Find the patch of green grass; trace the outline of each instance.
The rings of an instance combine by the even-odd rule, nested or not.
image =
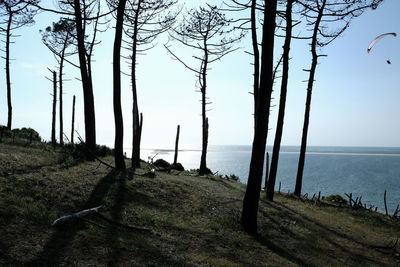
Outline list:
[[[323,200],[330,202],[341,204],[347,204],[347,200],[344,199],[341,195],[337,194],[332,194],[334,195],[325,196],[327,197],[322,197],[322,201]]]

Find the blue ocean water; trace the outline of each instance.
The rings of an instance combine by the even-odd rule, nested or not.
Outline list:
[[[384,210],[384,191],[387,190],[387,203],[389,212],[393,212],[400,203],[400,148],[360,147],[308,147],[306,157],[303,180],[302,193],[311,196],[320,192],[324,196],[332,194],[339,194],[346,198],[345,193],[352,193],[354,198],[361,196],[364,204],[377,206],[380,210]],[[207,166],[214,172],[221,174],[236,174],[242,183],[247,182],[251,153],[251,146],[210,146],[207,155]],[[291,146],[285,146],[281,149],[275,190],[277,190],[280,182],[282,192],[294,191],[299,153],[299,147]],[[185,169],[198,169],[200,162],[201,150],[195,148],[181,149],[178,154],[178,162],[182,163]],[[158,155],[154,159],[162,158],[170,162],[173,161],[174,153],[173,149],[143,149],[141,157],[146,160],[148,156]],[[266,149],[271,154],[271,147]]]

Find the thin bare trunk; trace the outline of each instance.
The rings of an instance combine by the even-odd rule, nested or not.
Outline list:
[[[180,125],[177,126],[177,131],[175,145],[175,149],[174,160],[173,165],[176,165],[177,164],[178,152],[179,137],[180,131]]]
[[[121,0],[118,5],[115,31],[115,35],[113,57],[113,98],[114,109],[115,127],[115,143],[114,147],[115,153],[115,165],[117,169],[124,170],[126,169],[123,153],[123,120],[121,104],[121,69],[120,64],[121,48],[123,28],[123,22],[126,0]]]
[[[134,171],[138,167],[140,167],[140,139],[139,135],[140,129],[139,114],[137,96],[136,73],[137,47],[138,21],[141,10],[141,0],[139,0],[138,5],[135,16],[134,23],[134,30],[132,38],[132,45],[131,68],[131,78],[133,98],[133,104],[132,117],[133,121],[132,126],[133,130],[132,137],[132,155],[131,164]]]
[[[55,71],[53,71],[53,102],[52,121],[52,128],[51,137],[51,141],[53,145],[56,145],[56,110],[57,92],[57,76]]]
[[[319,28],[323,15],[323,11],[327,0],[324,0],[314,26],[313,34],[311,43],[312,61],[308,82],[305,112],[303,130],[299,161],[294,195],[300,196],[301,194],[303,175],[307,142],[308,131],[310,112],[311,101],[313,84],[314,82],[316,69],[318,62],[318,56],[316,51]]]
[[[63,134],[63,73],[64,53],[65,50],[63,50],[62,55],[60,60],[59,73],[59,120],[60,120],[59,124],[60,130],[59,128],[60,139],[60,143],[61,147],[64,143],[63,140],[64,139]]]
[[[11,32],[12,18],[13,14],[10,10],[9,18],[7,26],[6,35],[6,74],[7,92],[8,112],[8,116],[7,129],[11,131],[12,125],[12,109],[11,94],[11,90],[10,69],[10,44]]]
[[[252,41],[254,61],[254,83],[253,87],[254,107],[254,127],[255,129],[256,120],[257,100],[258,96],[259,84],[259,80],[260,62],[258,44],[257,38],[256,13],[256,0],[253,0],[251,6],[251,25]]]
[[[289,57],[290,47],[292,35],[292,6],[293,0],[288,0],[286,10],[286,34],[284,46],[283,57],[283,64],[282,77],[280,99],[277,124],[271,162],[271,168],[268,181],[267,190],[267,198],[272,201],[274,196],[274,189],[275,185],[278,166],[280,148],[283,130],[285,111],[287,90],[289,69]]]
[[[72,118],[71,133],[71,144],[74,144],[74,130],[75,114],[75,107],[76,97],[74,94],[73,98],[72,113]]]

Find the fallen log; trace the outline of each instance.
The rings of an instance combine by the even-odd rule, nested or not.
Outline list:
[[[69,220],[78,218],[83,217],[90,214],[97,213],[98,213],[101,208],[103,208],[103,206],[98,206],[100,207],[97,207],[80,211],[66,216],[61,217],[55,220],[52,224],[52,226],[56,226],[57,224],[64,223],[64,222]]]
[[[83,219],[83,220],[96,225],[102,228],[106,228],[105,227],[94,222],[85,219],[81,217],[83,217],[90,214],[94,214],[105,221],[111,224],[127,229],[137,231],[141,231],[150,232],[150,229],[146,228],[142,228],[133,226],[125,225],[121,223],[108,218],[100,213],[99,210],[103,208],[105,206],[101,206],[93,208],[84,210],[65,216],[59,218],[54,221],[52,225],[53,226],[63,223],[72,219]]]

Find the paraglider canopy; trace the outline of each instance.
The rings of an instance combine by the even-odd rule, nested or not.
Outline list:
[[[386,36],[387,36],[391,35],[395,37],[398,35],[395,33],[386,33],[382,34],[378,36],[374,39],[372,41],[369,45],[367,49],[367,51],[369,54],[372,48],[375,44],[378,41],[382,38]]]

